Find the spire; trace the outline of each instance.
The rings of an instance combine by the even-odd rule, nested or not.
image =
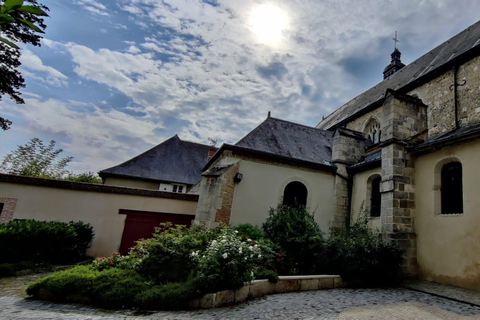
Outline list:
[[[397,34],[397,30],[395,33],[395,37],[391,39],[395,41],[395,47],[393,52],[391,55],[391,63],[385,67],[385,68],[383,72],[384,78],[385,79],[405,66],[401,61],[401,53],[398,49],[397,47],[397,43],[401,41],[398,40]]]

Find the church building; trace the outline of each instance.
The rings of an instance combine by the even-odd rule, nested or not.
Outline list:
[[[395,47],[391,62],[383,71],[384,80],[351,100],[326,117],[314,128],[270,117],[234,145],[225,144],[206,162],[199,187],[199,199],[194,223],[213,226],[223,223],[233,225],[248,223],[259,225],[267,218],[269,208],[279,204],[304,205],[326,233],[330,227],[344,228],[356,218],[362,208],[368,213],[370,226],[381,231],[383,237],[396,241],[405,252],[402,267],[408,276],[480,290],[480,200],[478,196],[480,173],[480,21],[406,66],[402,63],[400,51]]]

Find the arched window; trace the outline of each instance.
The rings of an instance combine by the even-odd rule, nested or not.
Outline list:
[[[462,174],[462,164],[459,162],[451,162],[446,164],[442,167],[441,174],[441,213],[444,214],[459,213],[463,213],[463,197]]]
[[[294,207],[306,206],[307,200],[308,191],[304,184],[298,181],[294,181],[289,183],[284,190],[283,200],[283,204]]]
[[[365,128],[364,132],[364,136],[374,144],[380,142],[381,134],[380,125],[378,121],[376,119],[372,118],[368,123]]]
[[[372,180],[371,184],[371,188],[370,209],[370,216],[373,217],[380,217],[381,213],[381,198],[380,187],[381,177],[377,177]]]

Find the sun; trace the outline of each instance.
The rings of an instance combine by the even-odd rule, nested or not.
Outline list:
[[[251,12],[250,21],[251,30],[254,32],[260,42],[268,44],[278,44],[281,40],[283,31],[288,28],[289,19],[286,12],[273,4],[264,4],[255,7]]]

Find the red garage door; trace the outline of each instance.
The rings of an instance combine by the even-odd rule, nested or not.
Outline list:
[[[194,215],[172,214],[168,213],[146,212],[138,211],[120,210],[119,214],[126,214],[127,216],[124,227],[121,244],[119,251],[122,255],[126,255],[131,247],[135,245],[137,240],[151,238],[155,228],[161,224],[159,223],[170,222],[175,225],[178,224],[190,226],[192,221],[195,217]]]

